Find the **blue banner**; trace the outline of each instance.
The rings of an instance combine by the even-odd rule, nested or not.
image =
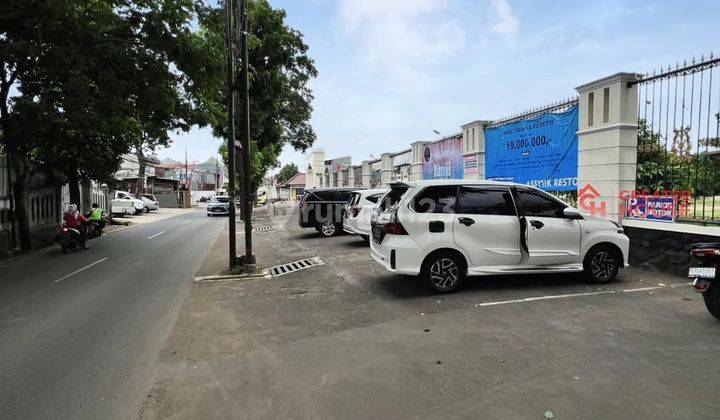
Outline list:
[[[485,130],[485,149],[486,179],[506,181],[530,185],[548,191],[564,191],[577,189],[578,123],[578,108],[575,106],[562,113],[548,113],[536,118]]]

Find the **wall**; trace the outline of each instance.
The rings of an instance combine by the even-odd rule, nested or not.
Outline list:
[[[720,242],[720,236],[715,236],[633,227],[625,227],[625,233],[630,239],[630,264],[644,269],[663,272],[679,276],[687,276],[691,260],[689,252],[691,244],[701,242]]]

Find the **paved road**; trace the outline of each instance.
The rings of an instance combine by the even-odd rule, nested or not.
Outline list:
[[[181,305],[191,285],[193,274],[228,221],[223,218],[207,218],[202,211],[191,211],[185,214],[107,235],[91,242],[91,249],[64,255],[56,248],[44,254],[8,259],[0,262],[0,418],[135,418],[156,373],[155,362],[162,345],[177,317]]]

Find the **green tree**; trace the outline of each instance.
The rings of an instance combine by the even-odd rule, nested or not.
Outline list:
[[[206,39],[193,29],[193,23],[206,8],[200,0],[177,0],[170,2],[134,0],[7,0],[0,16],[0,127],[3,150],[8,153],[16,176],[13,186],[22,249],[29,249],[30,237],[24,199],[30,177],[41,168],[59,183],[68,182],[71,187],[71,200],[79,201],[78,181],[109,180],[118,167],[122,154],[135,149],[136,153],[170,143],[169,130],[187,130],[193,124],[206,124],[213,114],[205,106],[205,89],[224,74],[220,55],[206,46]],[[11,95],[14,86],[17,94]]]
[[[308,85],[309,80],[318,75],[301,33],[287,25],[285,21],[286,14],[284,10],[273,9],[267,0],[250,0],[248,5],[249,37],[248,47],[250,74],[250,110],[252,187],[255,191],[270,167],[274,167],[284,144],[291,144],[295,149],[304,151],[312,145],[316,138],[315,133],[309,122],[311,116],[313,95]],[[201,15],[200,24],[204,44],[214,51],[220,52],[225,60],[225,17],[224,4],[208,9]],[[226,80],[217,80],[215,85],[204,90],[205,106],[213,115],[210,121],[215,136],[226,138],[228,133],[227,120]],[[227,154],[224,144],[219,150],[227,164]]]
[[[277,177],[278,183],[282,184],[288,181],[299,172],[297,165],[290,163],[283,166],[280,170]]]

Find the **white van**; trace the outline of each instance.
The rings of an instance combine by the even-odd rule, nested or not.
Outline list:
[[[450,292],[460,287],[466,275],[484,275],[565,272],[585,272],[590,280],[600,283],[612,282],[620,268],[627,264],[629,241],[620,225],[609,220],[589,217],[543,191],[524,185],[486,181],[456,180],[436,180],[432,181],[414,181],[391,184],[390,192],[383,198],[372,218],[371,256],[389,271],[403,274],[420,275],[438,292]]]

